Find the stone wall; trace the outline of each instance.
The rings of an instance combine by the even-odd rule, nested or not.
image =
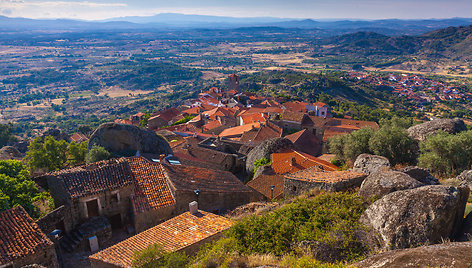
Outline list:
[[[55,249],[54,245],[50,245],[45,248],[37,251],[33,254],[30,254],[24,257],[14,260],[12,266],[14,268],[19,268],[27,265],[36,264],[42,265],[49,268],[57,268],[59,267],[58,263]]]
[[[219,193],[215,192],[206,192],[202,190],[198,197],[198,205],[199,209],[205,211],[217,214],[221,214],[225,212],[233,209],[237,207],[251,202],[254,198],[255,193],[250,191],[246,192],[238,192],[234,193],[226,192]],[[193,201],[197,201],[196,196],[193,191],[176,191],[174,194],[176,200],[175,215],[178,215],[185,212],[189,211],[189,203]]]
[[[366,177],[366,175],[348,180],[332,183],[323,182],[319,182],[300,180],[288,178],[284,178],[284,197],[290,197],[297,196],[306,192],[312,189],[317,188],[321,190],[335,192],[342,191],[346,191],[346,190],[355,188],[360,186]]]
[[[67,211],[66,207],[63,205],[54,210],[43,217],[37,220],[36,222],[40,228],[45,234],[49,234],[56,229],[57,229],[57,226],[61,221],[64,222]],[[61,230],[64,232],[70,231],[68,230]]]
[[[175,206],[166,207],[143,212],[137,212],[133,215],[134,223],[134,227],[137,233],[139,233],[157,225],[175,216],[174,212]]]

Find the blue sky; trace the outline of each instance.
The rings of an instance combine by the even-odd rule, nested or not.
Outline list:
[[[264,16],[290,18],[310,18],[315,19],[342,18],[378,19],[391,18],[409,19],[414,18],[435,18],[472,17],[472,0],[386,0],[230,0],[119,0],[115,1],[105,0],[63,0],[59,1],[47,0],[0,0],[0,15],[15,17],[42,18],[69,18],[90,20],[126,16],[147,16],[162,13],[176,13],[244,17],[257,17]]]

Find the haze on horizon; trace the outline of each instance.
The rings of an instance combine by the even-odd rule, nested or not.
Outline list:
[[[410,19],[470,17],[472,13],[472,1],[468,0],[381,0],[255,0],[177,0],[173,1],[163,0],[89,0],[85,1],[75,0],[63,0],[59,1],[47,0],[0,0],[0,15],[11,17],[40,18],[62,18],[92,20],[99,20],[118,17],[131,16],[149,16],[161,13],[174,13],[242,17],[269,17],[292,18],[331,19],[354,18],[359,19],[387,19],[391,18]]]

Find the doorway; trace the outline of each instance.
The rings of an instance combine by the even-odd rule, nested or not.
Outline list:
[[[88,218],[90,218],[94,217],[99,216],[99,212],[98,199],[94,199],[94,200],[87,201],[86,204],[88,216]]]

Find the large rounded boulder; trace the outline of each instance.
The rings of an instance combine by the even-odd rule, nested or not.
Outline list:
[[[403,173],[407,174],[413,178],[427,185],[438,185],[440,184],[439,180],[432,175],[429,171],[423,168],[415,166],[410,166],[406,167],[401,170]]]
[[[293,149],[294,147],[293,143],[289,139],[283,138],[274,138],[266,140],[254,148],[250,151],[247,157],[246,164],[246,171],[250,174],[254,173],[254,161],[264,158],[270,159],[271,154],[281,152],[289,149]]]
[[[375,172],[381,168],[386,167],[391,167],[391,165],[389,161],[386,157],[374,155],[366,154],[362,154],[357,157],[355,162],[353,166],[353,171],[369,174]]]
[[[472,242],[455,242],[453,243],[447,243],[425,246],[414,248],[394,250],[385,252],[368,258],[353,265],[354,267],[365,268],[387,268],[410,267],[472,267]]]
[[[419,141],[425,140],[428,136],[436,134],[438,131],[442,131],[453,134],[468,130],[465,124],[461,119],[456,118],[454,119],[437,119],[420,124],[411,127],[407,130],[410,137]]]
[[[456,177],[456,178],[460,183],[461,186],[468,187],[472,193],[472,170],[466,170]]]
[[[131,125],[114,123],[106,123],[99,126],[92,134],[89,141],[89,150],[94,145],[102,146],[110,152],[118,155],[127,156],[135,154],[137,152],[156,155],[165,154],[172,154],[172,150],[166,140],[161,136],[159,136],[154,132],[150,130]]]
[[[372,232],[378,234],[380,247],[385,250],[399,249],[438,243],[445,239],[454,237],[460,232],[466,203],[469,193],[469,189],[464,187],[457,188],[438,185],[426,186],[408,190],[397,191],[387,195],[370,205],[362,215],[360,219],[362,223],[372,227]]]
[[[362,183],[358,193],[360,196],[368,198],[376,196],[381,197],[393,192],[401,190],[411,189],[419,187],[424,186],[424,184],[404,173],[387,169],[381,169],[366,177],[366,178]]]

